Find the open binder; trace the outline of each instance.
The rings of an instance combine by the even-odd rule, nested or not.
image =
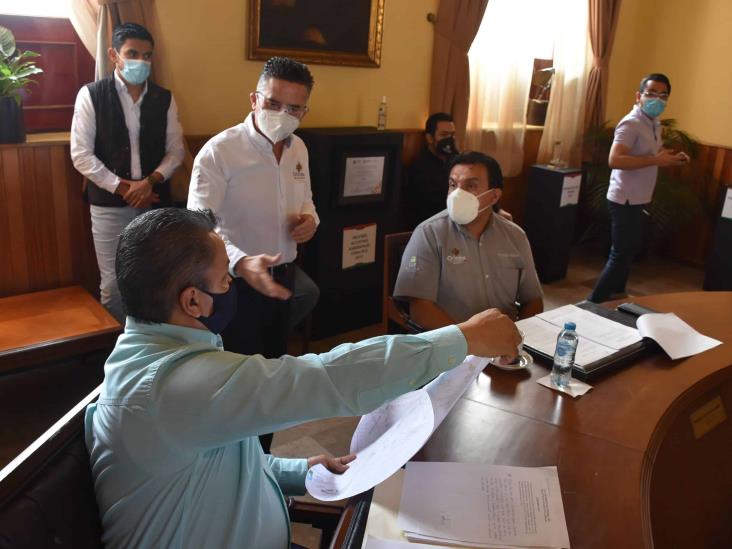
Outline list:
[[[585,382],[608,372],[624,366],[642,357],[659,350],[658,344],[649,338],[644,338],[639,341],[624,347],[611,354],[600,359],[583,365],[574,364],[572,376]],[[631,328],[636,328],[637,315],[619,310],[605,308],[595,303],[587,301],[576,303],[576,307]],[[531,347],[530,344],[525,343],[523,348],[536,358],[544,359],[550,363],[553,361],[553,356],[541,350]],[[643,312],[651,313],[656,311],[645,308]]]

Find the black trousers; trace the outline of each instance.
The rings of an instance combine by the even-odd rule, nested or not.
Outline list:
[[[273,299],[263,295],[246,283],[243,279],[238,278],[233,281],[237,285],[238,303],[236,316],[222,334],[225,350],[246,355],[260,354],[267,358],[278,358],[286,353],[289,328],[290,299],[286,300]],[[280,265],[271,269],[274,280],[290,290],[294,289],[294,266],[290,263]],[[260,435],[260,441],[264,451],[268,454],[274,434]]]

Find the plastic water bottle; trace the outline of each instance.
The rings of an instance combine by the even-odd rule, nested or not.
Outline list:
[[[387,105],[386,96],[382,96],[381,102],[378,109],[378,117],[377,130],[383,130],[386,128],[387,110]]]
[[[566,322],[563,330],[558,334],[557,342],[551,374],[551,381],[557,386],[562,387],[566,387],[570,384],[572,368],[578,344],[578,336],[576,332],[576,324],[573,322]]]

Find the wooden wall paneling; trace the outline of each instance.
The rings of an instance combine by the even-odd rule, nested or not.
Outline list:
[[[2,289],[9,286],[12,282],[12,266],[13,256],[11,244],[12,233],[9,216],[3,212],[0,216],[0,259],[0,292],[1,296]],[[9,198],[6,189],[6,178],[4,173],[3,154],[0,150],[0,205],[7,205]]]
[[[55,218],[55,225],[54,229],[57,251],[57,259],[60,282],[61,287],[74,283],[72,264],[73,251],[71,244],[71,233],[72,229],[69,218],[69,202],[66,190],[70,184],[67,175],[65,149],[60,146],[55,146],[50,149],[51,161],[51,169],[53,176],[51,188],[51,196]]]
[[[0,152],[2,156],[6,199],[4,203],[9,227],[10,254],[9,258],[11,266],[10,280],[5,281],[5,285],[0,291],[0,296],[11,295],[28,291],[28,276],[25,227],[23,222],[21,193],[22,181],[20,172],[19,153],[18,148],[2,148]]]

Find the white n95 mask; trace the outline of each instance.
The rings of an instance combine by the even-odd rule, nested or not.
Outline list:
[[[479,197],[489,193],[491,189],[477,196],[458,187],[447,196],[447,208],[449,216],[454,222],[460,225],[465,225],[474,221],[480,212],[484,211],[491,206],[479,210]]]
[[[277,111],[265,109],[261,109],[255,112],[257,125],[259,129],[273,144],[283,140],[290,136],[299,127],[299,119],[291,115],[284,111]]]

